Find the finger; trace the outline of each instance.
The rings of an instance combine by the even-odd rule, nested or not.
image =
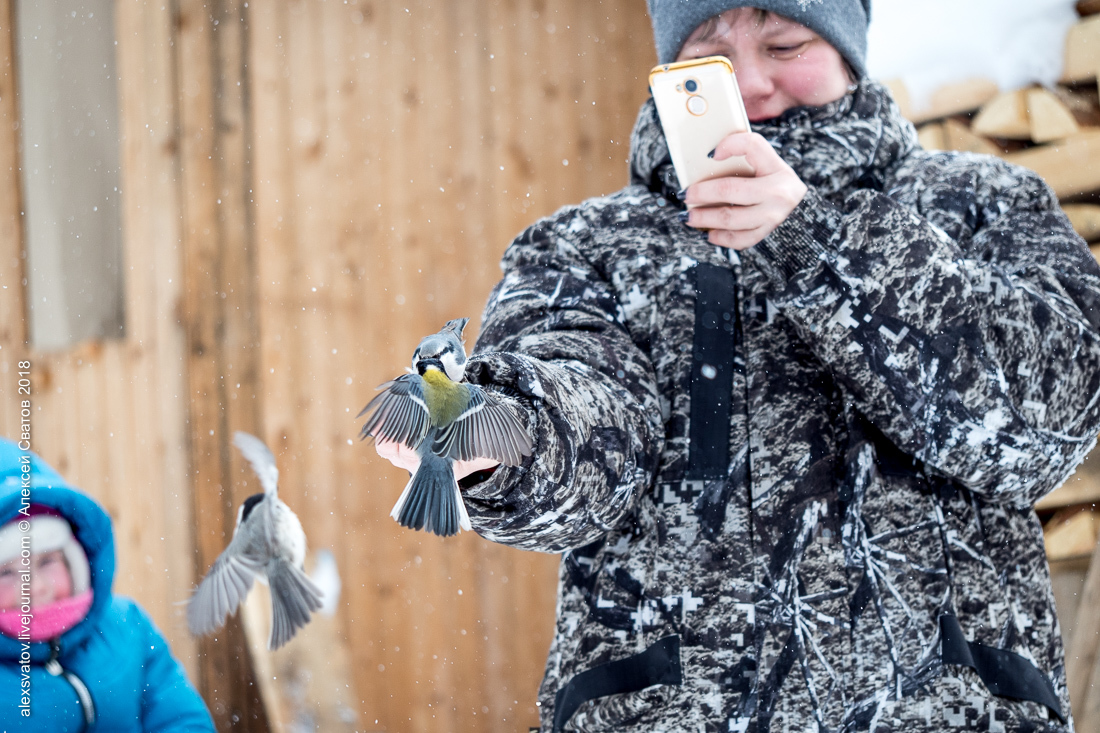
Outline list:
[[[477,458],[467,461],[455,461],[453,468],[456,479],[461,479],[475,472],[486,470],[499,466],[499,462],[492,459],[484,458]]]
[[[378,439],[375,443],[375,449],[379,456],[387,460],[397,467],[405,469],[414,473],[420,464],[419,456],[405,445],[397,442]]]
[[[376,451],[380,456],[389,460],[399,455],[401,446],[398,442],[379,438],[375,440],[374,444]]]
[[[690,207],[707,206],[718,204],[730,204],[744,206],[761,203],[765,194],[759,179],[755,178],[726,176],[719,178],[702,181],[690,186],[684,199],[685,204]]]
[[[713,156],[715,160],[723,160],[730,157],[742,156],[755,171],[756,177],[770,175],[786,167],[785,163],[762,135],[751,132],[737,132],[726,136],[715,149]]]
[[[759,205],[752,206],[719,206],[691,209],[686,224],[693,227],[703,229],[718,229],[736,231],[746,231],[758,228],[766,223],[766,213],[763,206]]]
[[[742,251],[748,249],[763,240],[771,230],[765,226],[755,229],[743,231],[721,230],[711,230],[708,234],[708,241],[713,244],[732,249]]]

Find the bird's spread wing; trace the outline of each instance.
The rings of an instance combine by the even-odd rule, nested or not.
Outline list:
[[[265,492],[269,494],[275,493],[277,488],[278,472],[274,456],[261,439],[249,434],[238,430],[234,435],[233,442],[250,464],[260,480]]]
[[[448,456],[457,460],[471,460],[475,458],[488,458],[512,466],[520,466],[525,456],[530,455],[532,447],[531,438],[515,416],[490,393],[475,385],[467,385],[470,392],[470,401],[468,407],[460,416],[437,435],[432,448],[436,454]]]
[[[380,393],[372,399],[357,417],[369,414],[360,434],[361,439],[372,436],[377,439],[402,443],[412,448],[417,448],[426,435],[430,425],[430,415],[424,398],[422,378],[418,375],[408,374],[379,386]]]
[[[256,577],[263,569],[264,559],[242,554],[232,541],[229,546],[217,559],[189,602],[187,612],[189,629],[193,634],[202,635],[210,633],[222,626],[227,616],[234,612],[246,596]]]
[[[321,606],[321,592],[305,573],[296,566],[282,559],[276,558],[268,562],[267,573],[271,594],[273,619],[271,634],[269,638],[269,649],[277,649],[286,643],[303,626],[310,620],[311,611],[317,611]]]

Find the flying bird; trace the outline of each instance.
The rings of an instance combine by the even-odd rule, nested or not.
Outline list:
[[[187,612],[189,628],[194,635],[208,634],[223,626],[228,615],[234,612],[247,595],[256,578],[270,585],[273,618],[268,648],[273,650],[285,645],[310,619],[310,613],[321,608],[321,592],[305,573],[303,567],[306,550],[306,538],[299,519],[277,495],[278,471],[273,454],[259,438],[243,432],[236,432],[233,441],[257,474],[264,491],[247,498],[239,509],[233,539],[216,560],[189,602]]]
[[[453,472],[453,462],[485,458],[516,467],[531,453],[532,443],[527,431],[509,409],[490,392],[479,386],[462,381],[467,359],[461,335],[469,319],[450,320],[439,332],[423,339],[413,354],[410,372],[380,386],[379,392],[356,417],[368,415],[360,436],[400,443],[417,452],[420,463],[390,514],[403,526],[417,530],[423,529],[441,536],[448,536],[472,527]]]

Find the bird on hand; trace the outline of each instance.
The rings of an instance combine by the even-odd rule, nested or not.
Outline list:
[[[460,529],[471,530],[471,525],[454,473],[454,462],[487,459],[490,463],[517,466],[532,452],[531,438],[516,416],[490,392],[479,386],[462,381],[467,359],[461,335],[469,319],[450,320],[439,332],[423,339],[413,354],[411,372],[379,386],[380,391],[357,416],[368,415],[359,437],[400,444],[415,452],[417,465],[410,469],[413,475],[390,514],[403,526],[417,530],[423,529],[441,536],[455,535]]]
[[[277,495],[278,471],[273,454],[260,439],[243,432],[236,432],[233,441],[257,474],[264,491],[247,498],[239,509],[233,539],[216,560],[189,602],[187,612],[189,628],[194,635],[206,635],[223,626],[228,615],[235,611],[247,595],[256,577],[269,585],[272,605],[272,625],[268,648],[274,650],[287,643],[321,606],[321,592],[305,573],[303,567],[306,550],[306,538],[299,519]]]

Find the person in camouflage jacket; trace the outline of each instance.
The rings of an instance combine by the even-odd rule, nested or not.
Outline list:
[[[743,252],[709,244],[706,233],[681,222],[676,179],[652,100],[643,105],[631,140],[630,185],[619,192],[560,210],[521,233],[503,257],[504,278],[491,295],[467,379],[498,388],[527,420],[536,447],[525,465],[474,474],[462,482],[473,527],[487,539],[529,550],[562,554],[556,628],[539,697],[545,731],[1071,731],[1062,646],[1034,501],[1066,480],[1093,446],[1100,423],[1100,271],[1051,191],[1035,174],[992,157],[923,150],[885,88],[864,79],[842,98],[819,107],[797,107],[753,126],[807,186],[806,194],[780,226]]]

